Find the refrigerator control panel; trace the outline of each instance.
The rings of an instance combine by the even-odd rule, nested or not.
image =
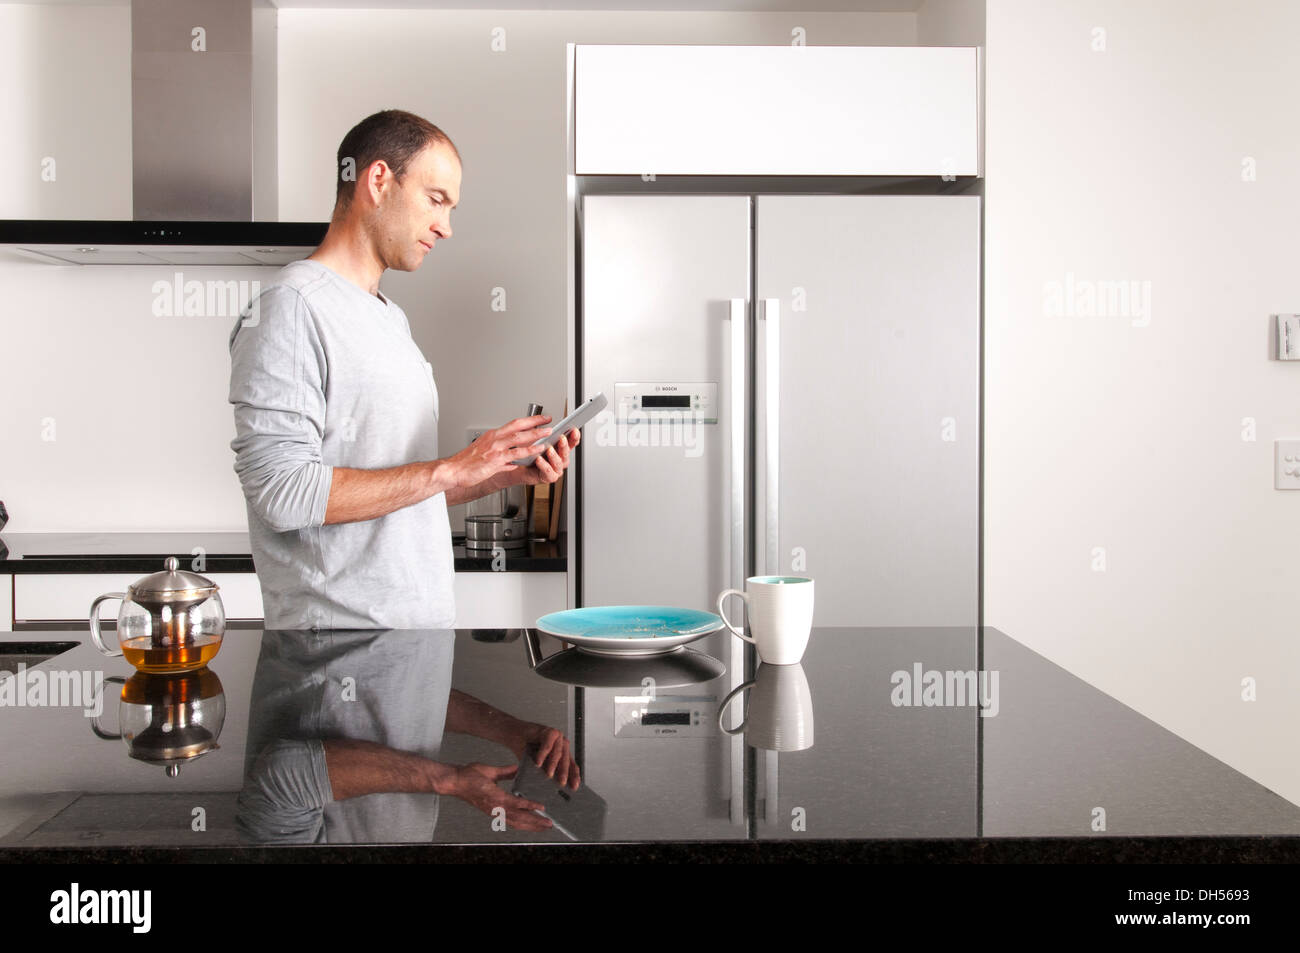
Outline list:
[[[717,424],[718,382],[653,382],[649,383],[615,383],[616,416],[619,423],[682,423],[687,422]]]
[[[661,696],[654,698],[643,696],[615,696],[614,701],[614,736],[621,738],[656,738],[697,737],[717,734],[716,711],[717,698],[713,696]]]

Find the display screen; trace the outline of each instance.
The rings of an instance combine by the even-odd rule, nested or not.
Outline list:
[[[641,399],[642,408],[684,408],[689,409],[691,405],[691,395],[643,395]]]
[[[641,718],[641,725],[690,725],[690,712],[644,712]]]

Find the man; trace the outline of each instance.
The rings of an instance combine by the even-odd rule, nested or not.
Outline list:
[[[311,257],[283,268],[229,337],[232,365],[230,395],[238,434],[231,444],[247,505],[252,553],[262,588],[266,629],[449,628],[454,624],[453,561],[447,508],[516,484],[554,483],[568,466],[581,435],[575,430],[525,469],[511,464],[548,432],[549,415],[519,418],[486,433],[462,451],[444,459],[437,458],[438,394],[430,366],[413,341],[404,311],[377,290],[381,275],[389,268],[413,272],[439,240],[451,238],[450,212],[459,202],[462,172],[459,154],[445,133],[419,116],[391,109],[369,116],[347,134],[339,147],[336,203],[327,234]]]

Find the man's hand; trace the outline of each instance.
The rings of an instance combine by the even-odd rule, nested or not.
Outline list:
[[[570,743],[558,729],[535,723],[522,723],[522,727],[511,740],[509,747],[517,756],[522,757],[529,745],[536,745],[537,751],[533,761],[548,775],[561,785],[566,785],[575,790],[579,787],[581,782],[578,764],[573,758]]]
[[[468,488],[494,478],[509,471],[523,469],[512,465],[512,461],[529,455],[529,447],[552,432],[546,425],[552,420],[545,414],[513,420],[501,427],[484,432],[466,448],[448,459],[447,463],[457,487]]]
[[[510,794],[497,785],[498,781],[513,778],[518,770],[517,765],[495,766],[475,763],[457,767],[447,789],[441,792],[457,797],[486,814],[491,815],[494,808],[503,806],[508,827],[521,830],[542,831],[553,827],[552,821],[532,812],[544,809],[544,804]]]
[[[571,463],[571,450],[578,445],[581,438],[581,430],[574,429],[558,440],[554,446],[548,447],[546,453],[538,457],[534,464],[527,467],[512,467],[503,475],[509,485],[521,484],[534,485],[541,483],[554,484]]]

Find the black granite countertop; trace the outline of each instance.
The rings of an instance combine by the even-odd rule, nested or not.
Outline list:
[[[0,574],[49,573],[149,573],[159,570],[167,556],[176,556],[186,563],[201,551],[205,561],[204,572],[255,572],[248,534],[235,532],[161,532],[157,533],[63,533],[3,534],[0,541],[8,551],[0,559]],[[567,560],[566,534],[560,533],[556,542],[531,541],[521,550],[510,550],[495,564],[491,555],[467,555],[461,534],[453,534],[454,571],[566,572]]]
[[[609,661],[579,655],[534,630],[230,631],[209,669],[220,681],[136,677],[127,691],[158,709],[167,694],[205,699],[189,723],[219,729],[218,747],[190,760],[171,778],[160,764],[134,759],[121,739],[99,737],[150,712],[144,703],[119,702],[122,684],[107,682],[108,702],[98,720],[88,717],[74,682],[134,673],[121,659],[104,658],[81,631],[42,632],[36,645],[19,633],[0,633],[0,720],[0,859],[156,860],[173,857],[272,859],[293,844],[310,844],[317,859],[454,859],[531,856],[541,843],[570,845],[549,858],[602,857],[681,859],[1295,859],[1300,856],[1300,808],[995,630],[963,629],[815,628],[802,665],[757,668],[757,683],[728,711],[726,725],[747,724],[734,738],[718,730],[718,705],[740,679],[722,663],[732,660],[731,636],[713,634],[666,658]],[[378,765],[390,758],[434,775],[468,763],[513,766],[524,738],[550,727],[568,739],[585,788],[604,799],[603,826],[587,826],[575,845],[562,832],[512,830],[455,794],[386,790]],[[191,821],[201,807],[206,829],[195,832]],[[335,786],[354,796],[331,800]]]

